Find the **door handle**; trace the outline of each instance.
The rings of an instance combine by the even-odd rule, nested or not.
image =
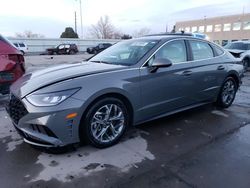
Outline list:
[[[190,76],[192,73],[192,71],[187,71],[189,70],[185,71],[181,74],[185,76]]]
[[[225,67],[222,65],[221,65],[217,67],[217,70],[225,70]]]

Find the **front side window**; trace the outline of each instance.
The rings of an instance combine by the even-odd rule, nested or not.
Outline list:
[[[60,49],[60,50],[64,48],[64,45],[60,45],[59,44],[58,49]]]
[[[21,47],[25,47],[24,43],[19,43],[20,48]]]
[[[214,57],[213,51],[209,44],[205,42],[197,41],[190,41],[190,44],[193,55],[193,60],[199,60],[206,59]]]
[[[153,57],[149,60],[148,65],[152,65],[154,61],[154,59],[169,59],[174,64],[183,62],[187,61],[187,56],[185,43],[183,40],[179,40],[177,41],[173,41],[166,44],[157,51]]]

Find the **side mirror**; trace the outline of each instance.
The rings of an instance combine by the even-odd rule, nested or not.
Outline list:
[[[164,58],[158,58],[154,60],[153,63],[149,68],[150,68],[150,72],[152,73],[156,72],[158,68],[170,67],[172,64],[171,60]]]

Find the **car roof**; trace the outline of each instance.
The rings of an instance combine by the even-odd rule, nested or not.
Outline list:
[[[179,39],[195,39],[203,41],[208,41],[206,40],[195,37],[187,35],[148,35],[150,36],[145,36],[137,38],[133,38],[136,39],[137,39],[141,40],[139,39],[146,40],[144,39],[157,40],[164,40]]]
[[[250,44],[250,40],[246,41],[235,41],[230,43],[237,43]]]

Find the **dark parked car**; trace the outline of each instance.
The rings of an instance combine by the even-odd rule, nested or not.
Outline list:
[[[87,52],[90,54],[97,54],[106,49],[110,47],[111,46],[113,45],[110,43],[99,43],[101,44],[96,45],[98,46],[92,47],[87,48]]]
[[[14,124],[27,143],[45,147],[57,147],[77,143],[81,141],[86,141],[95,146],[101,148],[111,146],[119,141],[129,125],[135,125],[209,103],[214,103],[223,108],[229,107],[233,102],[237,91],[241,84],[241,79],[243,75],[243,68],[230,53],[215,44],[202,39],[185,36],[165,35],[167,36],[151,36],[123,41],[116,44],[95,56],[88,61],[76,64],[68,64],[50,68],[38,72],[27,74],[12,85],[11,90],[11,99],[7,110]]]
[[[21,52],[10,42],[7,39],[0,35],[0,94],[8,94],[10,85],[19,78],[25,73],[24,62],[24,58]]]
[[[240,59],[244,67],[245,71],[250,67],[250,41],[235,41],[237,42],[228,43],[224,48],[228,51],[235,57]]]
[[[74,54],[78,53],[78,48],[76,44],[61,44],[59,45],[54,48],[49,48],[46,50],[49,55],[50,55],[59,54],[57,55],[66,54]]]

